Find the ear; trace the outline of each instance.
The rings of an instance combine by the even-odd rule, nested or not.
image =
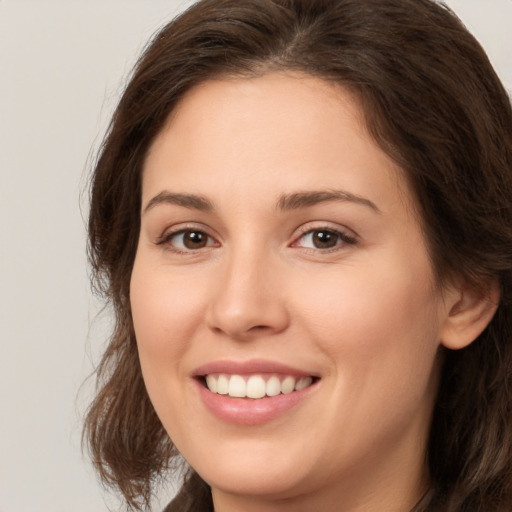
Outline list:
[[[445,303],[447,314],[441,329],[441,344],[449,349],[456,350],[464,348],[473,342],[483,331],[491,321],[497,309],[500,297],[500,288],[498,280],[494,279],[481,287],[470,286],[466,281],[461,279],[448,289],[445,298]]]

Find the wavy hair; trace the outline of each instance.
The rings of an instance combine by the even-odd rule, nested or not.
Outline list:
[[[143,383],[130,311],[129,286],[140,226],[141,178],[147,150],[184,94],[199,83],[224,75],[246,77],[282,70],[299,71],[350,88],[360,101],[369,132],[379,146],[400,165],[415,194],[433,265],[440,282],[456,272],[477,287],[491,278],[500,280],[501,302],[490,325],[469,347],[458,351],[445,351],[439,392],[434,410],[427,454],[431,488],[414,510],[444,512],[503,512],[512,510],[512,113],[510,100],[480,45],[447,6],[431,0],[201,0],[168,24],[153,38],[140,58],[123,93],[97,158],[91,181],[88,252],[95,289],[113,308],[116,320],[110,342],[97,369],[97,393],[86,415],[83,440],[104,483],[119,490],[131,510],[142,510],[149,503],[154,483],[178,461],[178,454],[153,409]],[[182,488],[168,510],[193,511],[213,510],[208,485],[190,468]]]

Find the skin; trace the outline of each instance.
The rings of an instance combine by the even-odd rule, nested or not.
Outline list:
[[[463,342],[452,333],[464,330],[453,323],[454,311],[463,310],[460,291],[436,285],[413,198],[399,169],[368,135],[359,106],[349,91],[312,77],[275,73],[256,78],[210,81],[190,90],[150,148],[144,170],[140,238],[131,280],[131,304],[143,375],[150,398],[167,432],[185,458],[211,486],[216,512],[307,511],[366,512],[410,510],[429,485],[424,456],[438,376],[439,350],[445,339],[454,344]],[[216,417],[203,405],[193,373],[198,366],[217,360],[245,361],[256,358],[277,361],[321,378],[298,405],[269,422],[256,425],[231,424]],[[284,209],[278,206],[281,196],[304,191],[345,191],[352,196]],[[196,194],[210,203],[209,210],[198,204],[162,200],[162,193]],[[322,230],[341,231],[347,240],[333,235],[334,247],[318,248],[311,234]],[[206,246],[188,249],[181,234],[170,236],[185,229],[206,234]]]

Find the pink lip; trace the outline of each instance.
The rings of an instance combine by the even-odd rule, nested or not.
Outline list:
[[[210,374],[219,373],[243,375],[250,374],[277,374],[290,375],[298,378],[308,376],[313,376],[313,374],[275,362],[263,360],[251,360],[246,362],[218,361],[206,364],[193,371],[193,380],[202,402],[211,414],[221,420],[233,424],[250,426],[262,424],[276,419],[300,404],[318,387],[316,382],[304,389],[287,394],[283,394],[273,397],[265,397],[260,399],[238,398],[233,398],[226,395],[220,395],[209,391],[198,377]]]
[[[218,374],[220,373],[242,375],[253,374],[280,374],[293,376],[297,378],[309,376],[317,376],[312,373],[306,372],[278,362],[260,359],[253,359],[253,360],[237,362],[238,361],[223,360],[215,361],[201,366],[193,371],[192,374],[195,377],[211,374]]]

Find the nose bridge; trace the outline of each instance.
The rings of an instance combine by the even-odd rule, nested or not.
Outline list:
[[[285,301],[280,289],[276,256],[264,247],[258,246],[247,240],[228,250],[219,272],[216,295],[212,301],[210,315],[210,324],[213,329],[223,332],[233,338],[244,338],[258,332],[275,333],[284,329],[289,321]]]

